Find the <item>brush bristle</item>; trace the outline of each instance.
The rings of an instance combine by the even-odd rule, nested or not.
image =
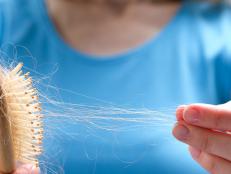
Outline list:
[[[32,83],[32,79],[29,77],[29,73],[23,74],[21,70],[23,65],[21,62],[15,68],[7,72],[2,75],[2,82],[1,86],[6,103],[7,109],[6,116],[9,121],[10,125],[11,135],[13,143],[14,154],[15,160],[24,163],[30,163],[38,167],[38,157],[42,151],[43,128],[42,125],[41,107],[38,99],[37,90],[33,87]]]

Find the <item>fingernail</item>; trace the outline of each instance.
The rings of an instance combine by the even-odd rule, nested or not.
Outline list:
[[[201,152],[200,150],[193,147],[190,147],[189,150],[191,154],[194,159],[198,159],[199,156]]]
[[[187,139],[187,138],[189,134],[189,130],[186,126],[177,124],[175,128],[174,129],[173,133],[176,138],[180,140],[184,140]]]
[[[176,113],[176,117],[178,122],[179,121],[183,120],[183,114],[184,110],[186,107],[186,105],[181,105],[177,108]]]
[[[198,110],[194,109],[186,109],[186,110],[183,116],[185,121],[191,123],[196,123],[200,120],[199,119],[200,114]]]

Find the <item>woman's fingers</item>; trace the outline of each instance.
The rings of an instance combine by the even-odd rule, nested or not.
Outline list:
[[[194,147],[206,152],[220,157],[231,161],[231,136],[226,134],[221,133],[206,129],[190,125],[182,121],[180,121],[175,127],[173,130],[173,135],[179,140]]]
[[[215,106],[213,105],[199,104],[195,104],[187,106],[182,106],[178,108],[176,113],[177,119],[178,120],[183,120],[188,123],[194,125],[202,127],[216,130],[229,131],[231,130],[231,107],[230,103],[225,103],[227,104]]]
[[[231,169],[231,133],[230,135],[231,127],[231,102],[225,104],[216,106],[212,105],[200,104],[196,104],[185,106],[181,106],[177,109],[176,114],[177,119],[178,123],[173,130],[173,135],[179,140],[185,143],[190,145],[190,151],[192,156],[200,165],[213,174],[226,174],[230,173]]]
[[[213,174],[230,174],[231,168],[231,163],[226,160],[216,156],[210,154],[202,151],[193,147],[189,147],[189,150],[194,160],[195,160],[204,168],[209,172]]]
[[[20,166],[19,166],[13,174],[39,174],[40,172],[39,168],[37,168],[34,166],[29,164],[25,164]]]

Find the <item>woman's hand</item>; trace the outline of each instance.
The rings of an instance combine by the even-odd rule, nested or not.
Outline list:
[[[22,165],[18,165],[17,169],[12,173],[15,174],[39,174],[40,172],[39,168],[34,167],[33,165],[28,164],[24,164]],[[1,172],[0,174],[2,174]]]
[[[40,172],[39,168],[36,168],[35,166],[28,164],[23,164],[25,165],[20,165],[13,174],[39,174]]]
[[[176,114],[178,122],[173,130],[173,135],[179,140],[189,145],[189,150],[194,160],[195,160],[203,167],[212,174],[230,174],[231,172],[231,115],[231,102],[225,104],[216,106],[212,105],[198,104],[194,104],[186,106],[182,106],[178,108]]]

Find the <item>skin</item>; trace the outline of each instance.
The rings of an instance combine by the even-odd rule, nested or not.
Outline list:
[[[18,168],[17,169],[13,174],[39,174],[40,172],[39,168],[35,168],[34,166],[27,164],[26,165],[22,165]]]
[[[178,140],[183,142],[189,145],[189,150],[191,154],[193,159],[196,161],[211,174],[230,174],[231,170],[231,136],[230,132],[231,128],[231,102],[220,105],[216,105],[194,104],[186,106],[181,106],[176,110],[176,115],[178,122],[173,130],[173,134]]]
[[[180,6],[180,3],[175,2],[169,3],[164,3],[136,2],[133,0],[128,0],[132,3],[127,4],[125,8],[122,11],[114,9],[119,9],[112,6],[107,6],[107,0],[103,1],[93,0],[89,3],[82,3],[82,0],[46,0],[48,11],[60,35],[65,41],[69,45],[75,49],[88,54],[99,55],[111,55],[122,52],[139,45],[143,43],[159,33],[159,32],[169,21],[173,17]]]
[[[11,174],[39,174],[40,172],[39,168],[34,167],[33,165],[27,164],[21,164],[17,166],[17,169]],[[0,173],[1,174],[2,174],[4,173]]]

